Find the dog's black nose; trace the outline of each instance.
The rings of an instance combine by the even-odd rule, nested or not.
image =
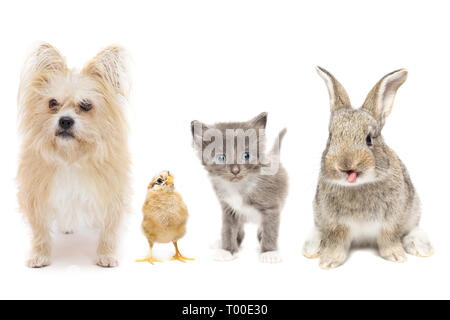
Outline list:
[[[62,129],[66,130],[70,129],[73,125],[74,124],[74,120],[70,117],[61,117],[59,121],[59,125]]]

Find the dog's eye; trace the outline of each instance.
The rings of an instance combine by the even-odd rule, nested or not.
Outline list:
[[[367,135],[366,139],[366,143],[368,146],[372,146],[373,144],[371,135],[369,135],[371,134]]]
[[[85,100],[80,103],[80,108],[81,110],[86,112],[91,110],[92,109],[92,105],[90,101]]]
[[[57,100],[56,99],[53,99],[49,100],[49,108],[52,109],[56,108],[59,104]]]

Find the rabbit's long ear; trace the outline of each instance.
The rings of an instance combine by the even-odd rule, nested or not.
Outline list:
[[[351,108],[350,100],[347,93],[341,84],[335,79],[333,75],[326,70],[318,66],[317,65],[316,69],[318,73],[325,82],[327,86],[329,92],[331,112],[341,109],[347,108]]]
[[[128,61],[129,61],[127,52],[121,46],[109,46],[97,54],[85,67],[82,72],[87,75],[88,75],[101,82],[108,88],[125,97],[127,97],[130,89],[130,77],[128,67]]]
[[[362,109],[367,111],[372,114],[379,123],[383,126],[386,118],[391,112],[396,93],[399,87],[406,81],[408,73],[406,69],[401,69],[388,74],[381,79],[373,88],[368,95],[362,107]]]

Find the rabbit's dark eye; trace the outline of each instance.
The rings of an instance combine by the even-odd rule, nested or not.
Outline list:
[[[371,134],[367,135],[366,139],[366,143],[368,146],[372,146],[373,145],[372,138],[370,135]]]
[[[59,104],[57,100],[56,99],[53,99],[49,100],[49,108],[51,109],[55,109]]]

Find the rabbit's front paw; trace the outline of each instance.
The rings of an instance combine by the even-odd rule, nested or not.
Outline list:
[[[328,249],[321,253],[319,267],[326,270],[336,268],[340,266],[344,263],[347,258],[348,253],[346,252],[348,251],[343,248],[339,248],[341,249],[336,249],[332,250]]]
[[[304,244],[302,252],[305,257],[309,259],[315,259],[319,257],[320,256],[321,238],[321,234],[317,230],[313,230],[312,234],[309,237]]]
[[[310,242],[306,242],[302,250],[303,256],[309,259],[315,259],[320,257],[320,246],[315,245],[315,244]]]
[[[385,259],[394,262],[403,263],[407,261],[407,258],[406,253],[402,246],[398,245],[397,245],[389,247],[381,248],[380,247],[379,253],[380,251],[380,256]]]
[[[406,236],[404,237],[403,242],[403,246],[407,253],[420,257],[428,257],[434,254],[434,250],[428,238],[424,232],[418,228],[417,228],[412,231]]]

